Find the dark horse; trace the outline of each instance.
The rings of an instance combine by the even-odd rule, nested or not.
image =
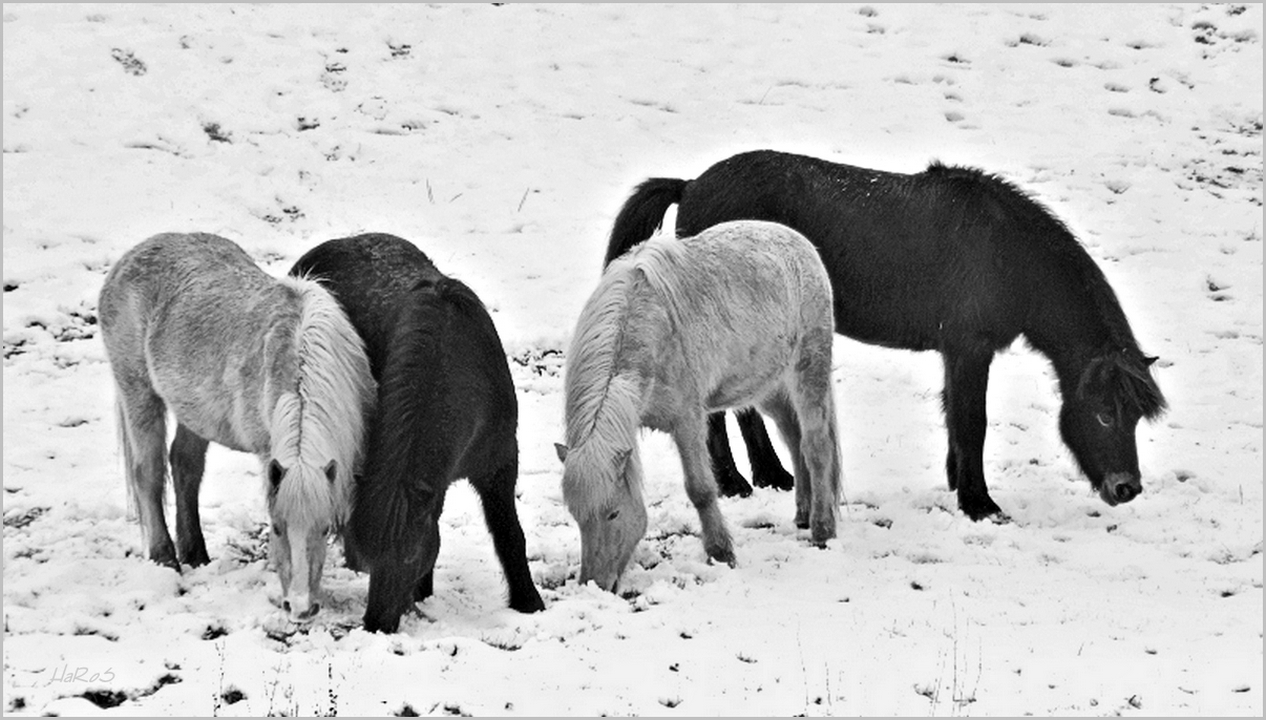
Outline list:
[[[950,490],[957,490],[959,508],[974,520],[1002,513],[987,491],[982,458],[987,425],[985,399],[991,360],[1020,335],[1054,364],[1063,401],[1059,424],[1062,438],[1102,499],[1111,506],[1131,500],[1142,491],[1134,430],[1141,418],[1156,419],[1166,403],[1148,368],[1157,359],[1144,355],[1106,278],[1068,228],[1045,207],[1012,184],[980,170],[934,163],[917,174],[891,173],[824,161],[815,158],[764,150],[740,154],[716,164],[692,181],[652,177],[638,186],[617,216],[606,255],[607,264],[655,232],[670,205],[678,203],[676,235],[686,238],[725,220],[754,219],[778,222],[798,230],[818,248],[832,281],[836,332],[864,342],[893,348],[940,351],[944,361],[945,384],[942,396],[949,438],[946,468]],[[749,408],[738,415],[758,486],[790,487],[791,481],[777,459],[759,416]],[[723,493],[746,494],[752,490],[735,468],[726,437],[723,413],[710,416],[709,447]]]
[[[350,567],[371,573],[364,623],[367,631],[396,632],[402,613],[433,592],[433,570],[440,543],[438,523],[449,483],[467,477],[479,496],[508,585],[510,607],[524,613],[545,608],[529,573],[523,534],[515,506],[515,487],[518,473],[517,400],[502,345],[492,321],[479,299],[466,285],[439,272],[423,252],[407,241],[387,234],[367,234],[325,242],[302,256],[290,274],[314,278],[336,297],[365,343],[372,374],[379,384],[377,412],[371,423],[364,472],[357,480],[345,542]]]

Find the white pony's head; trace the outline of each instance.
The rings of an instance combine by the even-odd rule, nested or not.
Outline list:
[[[268,502],[272,525],[271,555],[282,583],[283,605],[294,621],[308,620],[319,610],[320,584],[328,536],[340,530],[349,515],[354,474],[360,464],[367,420],[376,402],[376,390],[362,340],[332,296],[318,285],[307,279],[287,278],[282,281],[291,285],[302,297],[302,310],[294,335],[294,375],[275,398],[270,427],[270,450],[265,462]]]
[[[590,441],[574,451],[556,444],[559,457],[564,464],[563,487],[565,500],[580,529],[582,549],[580,579],[582,584],[592,581],[603,590],[615,592],[618,580],[629,563],[637,544],[645,534],[648,522],[642,491],[642,468],[636,447],[613,450],[594,447],[601,444]]]

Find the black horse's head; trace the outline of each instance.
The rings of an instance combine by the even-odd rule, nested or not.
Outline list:
[[[366,631],[392,633],[397,632],[400,617],[413,607],[414,602],[424,598],[416,596],[423,578],[433,571],[440,545],[439,520],[442,502],[426,493],[410,493],[411,497],[396,496],[384,503],[369,502],[358,504],[354,509],[349,531],[345,537],[346,554],[353,569],[371,574],[364,623]],[[379,511],[372,518],[364,514],[357,518],[357,509],[375,508]]]
[[[1153,420],[1165,411],[1166,403],[1148,368],[1157,358],[1144,356],[1141,352],[1117,349],[1104,353],[1092,359],[1084,369],[1074,392],[1065,397],[1060,417],[1060,429],[1063,440],[1072,451],[1078,465],[1105,502],[1110,505],[1128,502],[1142,492],[1135,432],[1140,419]]]

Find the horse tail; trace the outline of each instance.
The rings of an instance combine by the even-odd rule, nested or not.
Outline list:
[[[121,397],[118,396],[116,389],[115,408],[116,428],[118,444],[123,454],[124,470],[127,494],[127,520],[139,520],[139,511],[137,487],[133,447],[127,427],[126,410]]]
[[[604,267],[635,245],[651,237],[662,225],[664,216],[670,206],[680,202],[690,181],[670,178],[651,178],[638,185],[618,213],[609,241],[604,263]]]

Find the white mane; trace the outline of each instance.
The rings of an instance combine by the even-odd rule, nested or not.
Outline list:
[[[303,301],[300,318],[294,334],[296,369],[293,386],[279,393],[272,415],[271,456],[285,467],[296,469],[291,482],[282,482],[275,501],[279,516],[308,520],[323,519],[337,525],[345,521],[350,508],[353,474],[360,465],[367,421],[377,394],[362,341],[335,299],[317,283],[305,278],[285,278],[280,281],[299,293]],[[331,460],[336,462],[337,472],[332,484],[322,472]]]

